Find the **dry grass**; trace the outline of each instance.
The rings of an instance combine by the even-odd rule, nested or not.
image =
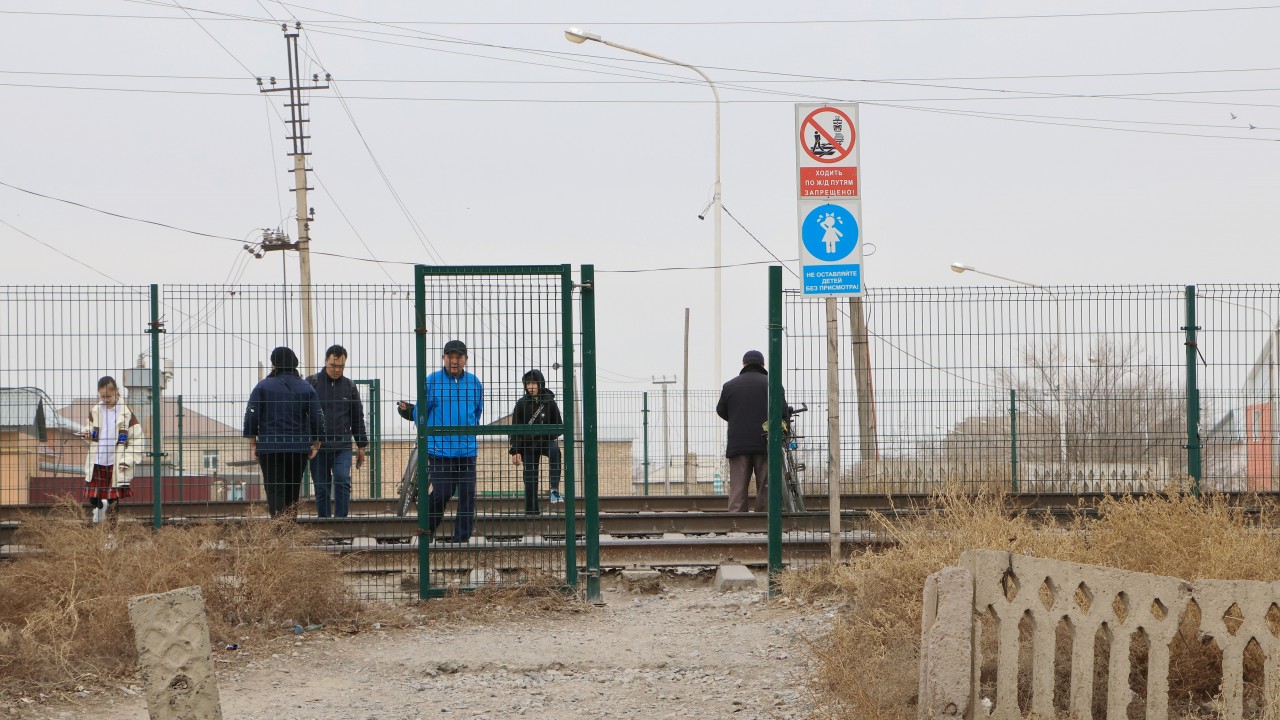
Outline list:
[[[197,585],[202,588],[213,645],[248,640],[259,645],[291,632],[292,624],[320,624],[339,632],[362,631],[377,623],[386,628],[427,626],[442,622],[496,622],[555,613],[583,612],[587,607],[564,588],[563,579],[533,571],[515,585],[482,588],[472,593],[455,593],[411,607],[361,603],[344,579],[344,563],[356,561],[354,554],[345,560],[317,549],[319,537],[295,523],[254,518],[238,523],[163,528],[158,532],[137,523],[88,524],[85,510],[70,500],[47,515],[26,516],[14,542],[30,551],[0,566],[0,695],[54,693],[114,679],[134,671],[136,655],[127,609],[128,597]]]
[[[117,676],[132,669],[137,658],[127,611],[128,597],[196,585],[203,589],[212,639],[216,643],[251,635],[278,634],[286,623],[328,623],[358,616],[362,608],[342,583],[342,561],[313,548],[314,537],[293,523],[254,520],[236,525],[207,525],[151,531],[148,527],[131,523],[89,525],[81,508],[69,502],[49,515],[25,518],[16,542],[33,551],[0,566],[0,691],[55,691]]]
[[[975,497],[951,492],[935,499],[939,508],[905,522],[880,518],[882,530],[898,541],[896,546],[855,557],[847,566],[828,565],[783,577],[783,592],[808,599],[822,596],[844,599],[846,611],[828,636],[813,643],[820,717],[872,720],[907,720],[915,716],[922,587],[928,575],[955,562],[968,549],[993,549],[1195,580],[1208,578],[1272,580],[1280,576],[1280,557],[1273,537],[1253,529],[1256,522],[1274,526],[1275,517],[1249,518],[1216,498],[1201,500],[1184,493],[1164,497],[1105,499],[1095,519],[1077,513],[1064,524],[1042,524],[1012,510],[999,494]],[[1187,617],[1172,648],[1171,693],[1195,707],[1212,702],[1220,677],[1220,655],[1200,642]],[[1145,670],[1145,656],[1133,658]]]

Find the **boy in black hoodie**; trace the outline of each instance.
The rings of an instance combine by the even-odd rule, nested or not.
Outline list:
[[[538,492],[538,474],[540,457],[547,454],[549,461],[550,487],[550,503],[557,504],[564,502],[559,492],[561,468],[561,454],[556,435],[512,435],[509,451],[513,464],[523,464],[525,515],[535,515],[540,514]],[[512,413],[512,425],[562,424],[563,420],[553,392],[546,388],[544,375],[538,370],[532,368],[521,377],[526,393],[518,400]]]

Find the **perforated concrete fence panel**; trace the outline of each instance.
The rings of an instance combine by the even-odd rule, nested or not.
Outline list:
[[[1246,651],[1252,645],[1262,657],[1262,704],[1280,694],[1280,640],[1272,629],[1280,625],[1280,582],[1205,580],[1192,583],[1181,579],[985,550],[964,552],[958,565],[931,576],[926,584],[922,629],[920,719],[952,717],[1013,719],[1032,716],[1092,719],[1097,706],[1105,707],[1104,718],[1128,718],[1131,707],[1149,720],[1169,718],[1170,645],[1187,613],[1194,610],[1200,617],[1196,639],[1206,645],[1215,644],[1220,652],[1222,673],[1219,701],[1227,720],[1244,718]],[[1140,644],[1146,646],[1146,681],[1130,685],[1134,666],[1131,650]],[[985,658],[994,647],[994,692],[981,681]],[[1059,657],[1059,638],[1070,641],[1069,671]],[[968,657],[954,649],[955,637],[967,635],[970,640]],[[967,662],[968,692],[956,681]],[[1098,684],[1105,683],[1105,702],[1095,702],[1095,693],[1103,694]],[[994,632],[994,642],[984,641],[983,632]],[[1107,667],[1094,667],[1098,657]]]

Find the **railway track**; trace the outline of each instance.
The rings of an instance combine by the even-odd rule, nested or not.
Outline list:
[[[654,512],[660,513],[683,512],[726,512],[727,498],[722,495],[623,495],[599,497],[599,507],[602,514]],[[165,518],[220,518],[249,516],[251,506],[257,506],[262,511],[263,501],[202,501],[198,502],[165,502],[164,509]],[[896,494],[846,494],[841,496],[841,509],[846,510],[884,510],[935,506],[934,496],[926,493],[900,493]],[[1014,508],[1048,510],[1094,506],[1110,495],[1103,493],[1070,494],[1066,493],[1024,494],[1006,495],[1007,502]],[[513,515],[522,512],[522,499],[518,497],[480,497],[477,502],[477,513],[488,515]],[[352,499],[351,514],[358,517],[394,515],[395,499]],[[17,522],[23,515],[47,513],[54,505],[46,504],[0,505],[0,522]],[[1264,496],[1242,493],[1224,494],[1231,504],[1243,507],[1256,506],[1259,499],[1274,505],[1280,494],[1271,493]],[[131,503],[116,506],[120,517],[151,518],[152,506],[148,503]],[[804,505],[812,511],[825,512],[828,502],[826,495],[808,495]],[[299,507],[300,517],[314,517],[315,509],[313,501],[304,501]],[[576,510],[582,512],[583,500],[578,498]]]
[[[767,560],[767,514],[726,512],[724,496],[691,495],[687,496],[609,496],[599,498],[602,568],[680,565],[714,565],[727,561],[763,565]],[[390,500],[353,500],[351,518],[317,519],[311,502],[301,505],[299,523],[316,531],[325,550],[352,557],[349,569],[356,573],[400,572],[416,562],[418,532],[417,517],[395,517]],[[524,517],[521,498],[480,498],[472,541],[464,546],[435,542],[430,549],[434,567],[466,568],[478,563],[484,553],[499,550],[508,563],[521,564],[520,557],[556,553],[563,563],[567,525],[563,513]],[[848,494],[841,499],[841,545],[847,551],[884,542],[871,513],[910,515],[935,506],[929,495],[868,496]],[[830,519],[826,510],[784,515],[782,522],[784,560],[789,563],[824,559],[830,556]],[[206,522],[245,523],[254,504],[256,517],[263,515],[260,504],[246,502],[166,503],[165,524],[178,526]],[[1011,507],[1050,517],[1070,515],[1074,508],[1093,508],[1105,495],[1022,495],[1009,497]],[[23,551],[13,541],[24,516],[48,512],[52,506],[0,507],[0,557],[11,557]],[[152,517],[150,504],[120,506],[120,522],[147,522]],[[576,505],[575,526],[580,563],[585,556],[583,503]],[[1239,495],[1229,499],[1242,507],[1258,508],[1259,497]],[[450,510],[436,532],[437,538],[448,537],[453,530]],[[826,508],[826,497],[806,497],[807,508]],[[1274,494],[1263,500],[1274,505]]]

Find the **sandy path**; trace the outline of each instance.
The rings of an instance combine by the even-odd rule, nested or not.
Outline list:
[[[411,718],[644,718],[803,718],[806,639],[824,633],[833,610],[764,604],[762,591],[717,593],[704,578],[666,581],[663,595],[633,595],[607,582],[604,606],[576,614],[555,614],[483,624],[459,624],[346,635],[325,630],[280,640],[267,649],[243,648],[231,662],[219,663],[223,716],[229,720],[396,720]],[[8,702],[20,718],[142,720],[148,717],[141,694],[93,692],[69,705],[42,706]]]

